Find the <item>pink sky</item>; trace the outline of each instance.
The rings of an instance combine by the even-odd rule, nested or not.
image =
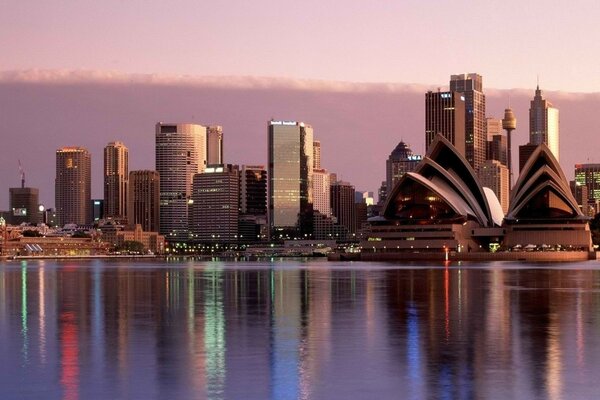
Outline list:
[[[207,76],[258,76],[362,82],[393,82],[444,85],[452,72],[477,72],[484,75],[487,88],[533,88],[539,73],[543,87],[549,90],[588,92],[600,91],[600,31],[596,23],[600,18],[600,3],[594,0],[562,1],[532,0],[479,1],[453,0],[426,1],[420,0],[385,1],[346,0],[342,2],[309,0],[204,1],[184,0],[175,2],[138,0],[72,1],[23,1],[7,0],[0,9],[0,71],[31,69],[99,70],[132,73]]]

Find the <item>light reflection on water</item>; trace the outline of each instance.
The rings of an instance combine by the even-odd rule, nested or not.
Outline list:
[[[125,399],[195,399],[272,399],[391,398],[424,399],[463,398],[594,398],[600,391],[596,372],[600,364],[600,276],[596,263],[526,266],[508,263],[394,267],[388,264],[334,264],[316,260],[263,263],[186,262],[124,263],[98,261],[77,263],[31,262],[0,264],[0,398]]]

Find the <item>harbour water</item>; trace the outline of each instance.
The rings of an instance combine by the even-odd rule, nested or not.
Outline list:
[[[255,262],[234,262],[171,260],[110,261],[106,260],[0,262],[0,399],[273,399],[591,399],[600,396],[600,264],[596,261],[554,264],[492,263],[450,264],[334,263],[314,259]]]

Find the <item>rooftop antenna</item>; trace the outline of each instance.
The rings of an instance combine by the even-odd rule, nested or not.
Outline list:
[[[19,159],[18,161],[19,168],[21,179],[21,188],[25,188],[25,173],[21,163]]]

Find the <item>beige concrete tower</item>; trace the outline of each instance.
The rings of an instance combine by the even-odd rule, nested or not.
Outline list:
[[[516,129],[516,125],[517,121],[511,108],[505,109],[505,113],[504,117],[502,121],[502,126],[505,131],[506,129],[507,137],[507,164],[509,175],[509,192],[512,187],[512,175],[512,166],[511,143],[511,135],[512,131]]]
[[[104,149],[104,201],[105,217],[111,218],[122,221],[127,220],[127,202],[129,173],[128,166],[128,148],[121,142],[110,142]]]
[[[59,227],[68,224],[74,224],[83,225],[89,222],[91,201],[91,156],[87,149],[80,147],[64,147],[56,151],[55,203],[58,223]]]

